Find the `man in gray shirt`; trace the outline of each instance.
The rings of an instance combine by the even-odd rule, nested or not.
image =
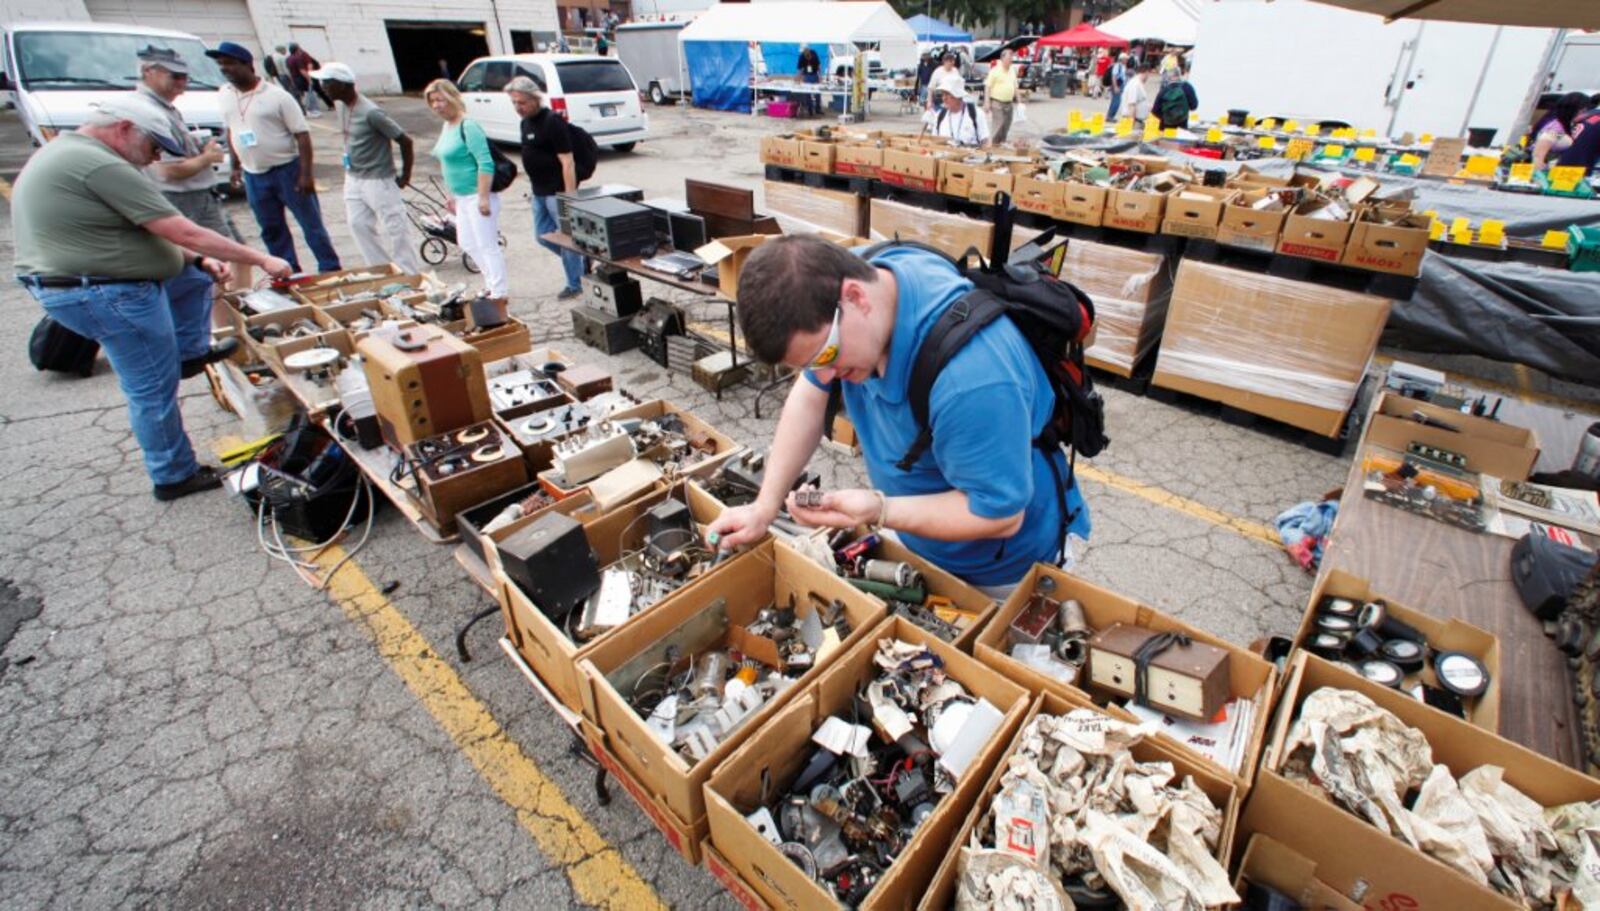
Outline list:
[[[401,192],[410,182],[414,161],[414,142],[380,106],[358,92],[353,71],[343,63],[331,62],[308,74],[321,82],[329,97],[337,103],[340,127],[344,137],[345,201],[349,226],[367,266],[393,262],[408,273],[421,272],[418,243],[407,217]],[[397,177],[393,157],[393,146],[399,145],[402,169]]]

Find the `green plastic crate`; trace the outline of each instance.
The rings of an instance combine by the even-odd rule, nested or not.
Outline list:
[[[1591,272],[1600,271],[1600,229],[1575,225],[1568,228],[1567,252],[1570,258],[1570,271]]]
[[[1577,183],[1572,191],[1561,191],[1551,188],[1547,172],[1538,170],[1535,174],[1536,181],[1540,186],[1543,193],[1547,195],[1574,198],[1593,198],[1595,194],[1593,187],[1585,180]]]

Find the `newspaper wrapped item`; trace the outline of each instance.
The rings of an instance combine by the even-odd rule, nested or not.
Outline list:
[[[1078,709],[1061,716],[1037,715],[1022,732],[1018,748],[1009,758],[991,811],[992,827],[982,823],[976,833],[1014,861],[1027,864],[1026,851],[1007,850],[1007,838],[1015,838],[1019,807],[1028,807],[1035,795],[1042,795],[1048,811],[1048,847],[1038,851],[1035,869],[1051,871],[1062,882],[1081,880],[1088,889],[1112,889],[1130,911],[1194,911],[1239,902],[1224,868],[1214,856],[1222,832],[1223,814],[1189,776],[1180,780],[1170,762],[1136,762],[1129,748],[1154,731],[1152,726],[1122,722],[1088,709]],[[999,908],[1003,905],[975,903],[968,908]],[[961,873],[964,882],[972,872],[964,866]]]
[[[976,847],[961,848],[960,867],[954,906],[957,911],[1074,911],[1075,905],[1056,882],[1042,870],[1007,852]]]

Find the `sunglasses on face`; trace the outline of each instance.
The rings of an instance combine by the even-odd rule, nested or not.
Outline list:
[[[816,355],[807,362],[807,369],[820,369],[829,367],[837,361],[840,353],[840,337],[842,310],[842,306],[835,311],[829,333],[823,345]]]

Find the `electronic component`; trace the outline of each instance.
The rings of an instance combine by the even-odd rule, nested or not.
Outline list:
[[[597,186],[581,187],[574,190],[557,194],[558,222],[561,232],[572,235],[569,206],[574,202],[581,202],[604,198],[613,198],[630,202],[639,202],[643,200],[643,191],[638,188],[622,184],[602,184]]]
[[[630,317],[642,308],[642,286],[638,280],[630,278],[614,283],[599,281],[590,276],[582,276],[581,281],[585,299],[589,307],[615,317]]]
[[[1367,659],[1360,662],[1356,665],[1359,673],[1364,679],[1380,685],[1396,689],[1400,688],[1404,678],[1404,673],[1399,667],[1388,661],[1381,659]]]
[[[568,485],[581,485],[638,456],[633,437],[622,422],[605,421],[588,427],[582,431],[556,443],[553,450],[554,466]]]
[[[520,451],[493,422],[483,422],[465,428],[422,440],[406,448],[403,459],[417,485],[417,496],[424,512],[436,527],[447,534],[455,532],[457,513],[528,483],[527,468]]]
[[[1166,633],[1118,622],[1094,634],[1088,641],[1088,678],[1091,685],[1166,713],[1202,722],[1210,721],[1228,698],[1230,653],[1224,649],[1207,643],[1195,642],[1181,633]]]
[[[1472,655],[1458,651],[1443,651],[1435,654],[1433,662],[1435,674],[1442,688],[1464,698],[1476,697],[1485,693],[1490,683],[1490,676],[1487,669],[1481,661]]]
[[[581,364],[569,367],[558,375],[557,381],[564,390],[579,401],[587,401],[613,389],[613,379],[611,373],[596,365],[588,364]]]
[[[589,640],[620,625],[634,613],[634,578],[632,573],[620,567],[612,567],[602,571],[599,589],[585,601],[581,618],[573,634],[574,640],[581,642]]]
[[[398,449],[432,436],[489,420],[491,415],[481,353],[476,348],[435,326],[417,326],[391,332],[374,332],[357,341],[357,351],[361,355],[380,430],[386,442]]]
[[[639,338],[639,346],[645,355],[663,367],[669,366],[667,338],[685,334],[685,322],[682,312],[673,304],[659,298],[652,298],[647,301],[643,310],[633,316],[630,325]]]
[[[659,558],[664,559],[687,545],[695,544],[698,540],[689,508],[683,501],[669,498],[651,508],[647,514],[646,548]]]
[[[499,542],[500,560],[506,574],[544,614],[560,625],[578,607],[601,587],[601,578],[595,555],[580,522],[564,514],[551,511]]]
[[[615,261],[635,257],[652,255],[658,247],[652,210],[611,196],[569,202],[567,208],[571,241],[587,254]]]
[[[1467,469],[1467,460],[1465,456],[1455,452],[1417,442],[1410,442],[1405,449],[1408,454],[1427,461],[1463,470]]]
[[[495,413],[507,417],[515,417],[552,408],[570,401],[559,385],[541,371],[518,370],[491,378],[489,382],[489,395],[491,406]]]
[[[1542,621],[1551,622],[1560,616],[1572,592],[1597,561],[1596,554],[1560,543],[1536,531],[1519,539],[1512,549],[1511,560],[1512,580],[1525,606]]]
[[[285,369],[299,372],[309,381],[318,385],[325,385],[332,382],[343,366],[343,356],[337,349],[329,347],[316,347],[286,355],[283,359]]]
[[[1377,650],[1378,656],[1394,664],[1407,674],[1415,673],[1423,669],[1426,646],[1408,639],[1391,639],[1383,641]]]
[[[588,306],[580,305],[570,309],[575,334],[582,343],[608,354],[617,354],[640,346],[640,336],[630,325],[636,317],[617,317]]]
[[[506,423],[517,443],[524,448],[558,439],[581,430],[596,420],[593,411],[585,403],[571,403],[510,420]]]

